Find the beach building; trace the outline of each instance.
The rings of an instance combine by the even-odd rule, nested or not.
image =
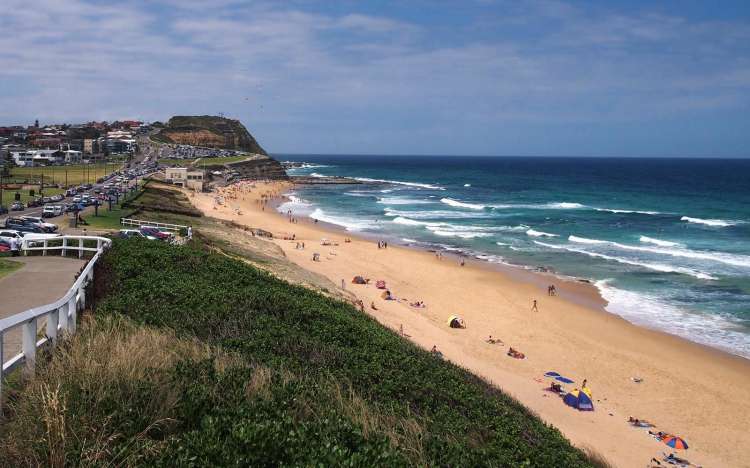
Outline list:
[[[167,168],[165,172],[165,180],[175,185],[188,188],[197,191],[203,191],[205,180],[205,173],[201,170],[188,170],[188,168]]]

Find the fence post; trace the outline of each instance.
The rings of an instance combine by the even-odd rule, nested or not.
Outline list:
[[[43,254],[41,255],[45,256],[47,255],[48,241],[47,239],[44,239],[43,244]]]
[[[70,312],[70,316],[68,322],[68,329],[70,334],[74,334],[76,330],[76,322],[78,307],[78,303],[74,302]],[[80,296],[80,303],[82,310],[85,306],[85,290],[82,286],[78,292]]]
[[[25,366],[24,375],[28,378],[34,376],[35,371],[36,349],[36,343],[37,321],[36,317],[29,320],[29,321],[22,325],[22,349],[25,359]]]
[[[4,374],[3,376],[4,356],[4,335],[3,331],[0,331],[0,414],[2,414],[2,407],[3,395],[2,391],[3,387],[3,380]]]
[[[47,318],[46,329],[46,335],[51,341],[54,347],[57,341],[57,334],[60,308],[56,308],[48,312]]]
[[[62,238],[62,241],[61,256],[65,257],[64,256],[66,255],[67,239],[64,235]]]
[[[83,252],[83,239],[81,238],[78,239],[79,243],[78,248],[79,249],[78,253],[79,259],[82,258]]]
[[[71,327],[70,323],[71,319],[71,316],[75,317],[76,301],[76,297],[75,293],[71,299],[70,299],[64,312],[64,320],[63,327],[67,333],[71,333],[70,329]]]

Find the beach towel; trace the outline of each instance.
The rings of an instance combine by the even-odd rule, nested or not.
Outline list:
[[[376,283],[376,287],[379,289],[384,289],[386,288],[386,284],[385,281],[382,280],[378,280]]]

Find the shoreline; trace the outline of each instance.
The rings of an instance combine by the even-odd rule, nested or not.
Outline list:
[[[447,249],[431,249],[426,246],[406,242],[396,236],[378,236],[373,233],[367,233],[346,230],[343,226],[324,221],[314,222],[312,217],[304,216],[298,219],[306,225],[310,225],[335,235],[356,237],[376,243],[381,239],[394,240],[397,247],[433,254],[440,251],[447,259],[458,261],[462,258],[466,260],[466,265],[510,276],[520,281],[531,283],[539,287],[540,294],[546,294],[545,287],[551,283],[565,284],[567,288],[560,288],[558,296],[577,303],[585,307],[596,308],[605,313],[613,315],[628,321],[622,317],[606,310],[607,301],[603,298],[599,289],[589,279],[559,275],[551,271],[543,272],[535,270],[544,266],[535,267],[528,265],[513,264],[505,262],[492,262],[480,259],[475,256]],[[268,206],[275,213],[283,217],[287,216],[278,211],[278,207],[291,200],[286,193],[282,193],[280,198],[272,201]],[[292,182],[290,189],[298,185]]]
[[[690,442],[691,450],[679,453],[695,463],[714,466],[733,466],[743,463],[740,453],[750,448],[736,414],[750,414],[750,360],[657,330],[641,327],[603,309],[604,301],[593,284],[555,279],[560,295],[548,298],[542,286],[549,283],[552,275],[470,259],[463,268],[453,260],[436,260],[435,255],[414,246],[395,245],[380,251],[367,236],[353,235],[337,226],[300,219],[293,224],[269,202],[264,212],[254,200],[262,193],[272,194],[275,201],[292,186],[284,183],[258,184],[241,198],[219,207],[212,206],[214,193],[197,195],[193,202],[206,214],[265,229],[280,237],[294,232],[309,245],[305,251],[295,249],[295,241],[273,240],[295,264],[330,278],[336,285],[344,278],[344,289],[366,303],[377,303],[377,311],[366,307],[366,312],[387,327],[397,331],[402,327],[413,343],[428,349],[436,344],[446,358],[493,383],[558,428],[577,446],[593,448],[618,467],[642,464],[670,448],[624,422],[630,415],[657,423],[657,429],[679,434]],[[587,378],[595,393],[595,413],[578,413],[544,390],[549,379],[540,378],[546,370],[556,370],[578,381]],[[382,301],[374,287],[350,285],[349,277],[360,273],[386,280],[396,295],[426,301],[428,309],[414,310],[401,301]],[[457,331],[444,325],[446,317],[457,312],[467,320],[468,329]],[[508,345],[526,353],[528,359],[516,361],[504,355]],[[506,346],[496,347],[482,342],[489,333],[503,340]],[[567,295],[585,297],[595,291],[599,302],[588,304]],[[537,315],[528,311],[531,297],[539,299],[540,311]],[[321,236],[339,241],[339,246],[319,247]],[[321,253],[321,262],[310,262],[313,250]],[[639,385],[629,379],[636,376],[645,379]],[[352,243],[344,243],[342,237],[351,237]]]

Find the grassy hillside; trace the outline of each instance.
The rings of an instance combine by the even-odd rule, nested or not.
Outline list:
[[[410,344],[349,305],[277,279],[245,263],[192,246],[172,247],[154,241],[117,241],[98,267],[96,319],[70,345],[84,351],[61,360],[57,355],[41,371],[42,379],[12,406],[17,416],[4,426],[0,448],[0,465],[64,458],[69,465],[95,459],[96,463],[158,466],[299,465],[342,466],[592,466],[584,454],[570,446],[557,430],[546,426],[521,405],[469,373]]]

